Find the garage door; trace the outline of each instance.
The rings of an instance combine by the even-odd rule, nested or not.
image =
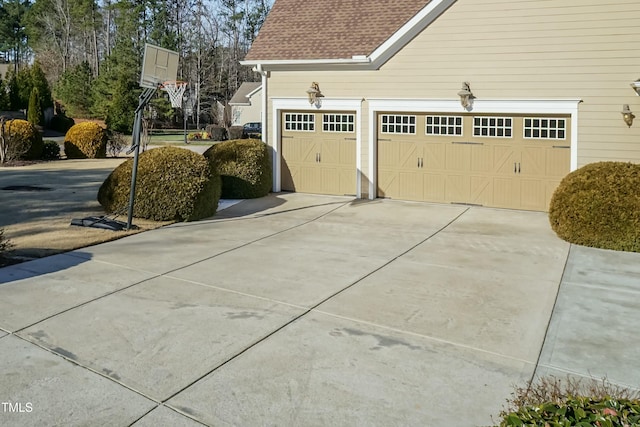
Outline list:
[[[355,112],[282,112],[282,191],[289,191],[336,195],[356,195],[356,149]]]
[[[408,200],[469,204],[529,210],[546,211],[553,192],[561,180],[570,170],[570,120],[568,116],[541,115],[483,115],[473,114],[445,115],[433,113],[405,114],[378,114],[378,196]]]

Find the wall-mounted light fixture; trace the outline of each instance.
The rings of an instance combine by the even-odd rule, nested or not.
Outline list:
[[[463,82],[461,90],[457,93],[460,98],[461,105],[467,110],[471,110],[475,97],[471,91],[469,82]]]
[[[639,97],[640,95],[640,78],[639,80],[632,82],[630,85],[634,90]]]
[[[321,103],[320,98],[324,97],[319,88],[319,84],[317,82],[313,82],[310,87],[306,92],[308,94],[309,104],[314,105],[319,108]]]
[[[632,126],[635,115],[632,113],[628,104],[624,104],[621,113],[623,117],[624,122],[630,127]]]

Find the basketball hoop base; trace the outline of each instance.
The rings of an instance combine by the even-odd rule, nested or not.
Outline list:
[[[120,231],[127,230],[127,223],[113,219],[102,217],[90,216],[92,217],[88,217],[80,219],[72,219],[71,223],[70,225],[103,229],[113,231]],[[134,226],[130,229],[137,229],[138,227]]]

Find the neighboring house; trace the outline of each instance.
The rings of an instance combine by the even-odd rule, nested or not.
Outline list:
[[[262,102],[261,82],[243,82],[229,102],[231,109],[232,126],[240,126],[250,122],[261,122]]]
[[[625,103],[636,113],[640,112],[640,99],[630,84],[640,77],[640,4],[634,0],[488,0],[396,0],[391,4],[383,0],[303,2],[296,0],[277,0],[244,62],[262,74],[262,92],[267,95],[262,137],[273,147],[274,191],[284,190],[330,194],[349,194],[364,198],[387,197],[408,200],[463,203],[544,211],[558,182],[569,172],[587,163],[608,160],[640,162],[640,119],[630,127],[623,122],[621,112]],[[310,103],[314,81],[323,96]]]

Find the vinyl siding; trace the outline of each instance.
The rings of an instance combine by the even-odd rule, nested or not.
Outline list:
[[[309,72],[274,72],[270,80],[270,95],[276,97],[302,97],[312,81],[318,81],[324,96],[338,98],[455,99],[463,81],[469,81],[477,101],[496,99],[580,99],[578,129],[578,166],[597,161],[610,160],[640,162],[640,99],[628,84],[640,77],[640,5],[637,0],[599,1],[590,0],[458,0],[454,5],[377,71]],[[620,114],[624,103],[639,117],[630,129],[625,125]],[[368,154],[363,143],[363,172],[367,174]],[[368,131],[368,115],[364,115],[363,134]]]

